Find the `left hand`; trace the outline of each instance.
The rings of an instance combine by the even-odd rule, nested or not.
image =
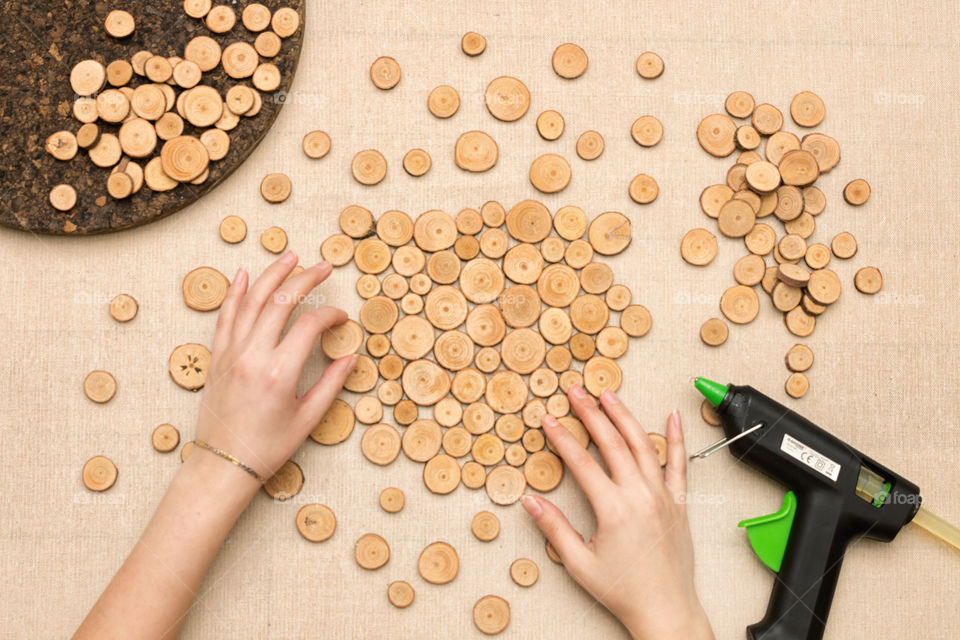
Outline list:
[[[328,262],[322,262],[287,279],[297,262],[297,256],[289,252],[268,267],[248,290],[248,275],[242,268],[237,274],[220,309],[212,350],[212,360],[204,388],[196,437],[237,457],[266,478],[272,476],[302,443],[328,409],[355,364],[356,356],[346,356],[332,363],[308,392],[297,398],[297,384],[304,365],[321,333],[328,328],[342,323],[348,318],[344,311],[331,307],[309,310],[300,315],[284,336],[284,330],[293,312],[303,298],[330,275],[332,268]]]

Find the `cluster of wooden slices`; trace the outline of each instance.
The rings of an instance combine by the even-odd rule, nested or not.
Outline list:
[[[758,284],[770,297],[774,308],[783,313],[786,328],[797,337],[808,337],[814,332],[817,317],[840,298],[842,287],[840,277],[828,267],[832,255],[840,260],[854,257],[858,245],[853,235],[845,231],[834,236],[830,245],[808,242],[816,229],[816,218],[826,209],[826,195],[814,184],[819,177],[836,167],[840,160],[840,143],[822,132],[808,133],[801,138],[783,129],[784,117],[780,110],[768,103],[756,105],[753,96],[743,90],[730,93],[725,102],[726,114],[710,114],[701,121],[696,132],[701,147],[714,157],[727,157],[739,150],[735,164],[727,171],[725,183],[707,186],[700,195],[700,206],[707,216],[716,220],[720,233],[729,238],[742,238],[748,253],[737,261],[733,275],[738,284],[726,289],[720,300],[720,311],[731,322],[742,325],[755,320],[761,305],[754,287]],[[701,267],[710,263],[718,253],[718,238],[706,228],[688,230],[681,242],[681,255],[687,263]],[[791,373],[784,387],[793,398],[804,396],[810,385],[804,372],[813,364],[813,353],[806,345],[795,345],[785,359]],[[795,95],[790,106],[791,117],[800,128],[818,127],[825,115],[825,105],[817,95],[806,91]],[[729,329],[725,321],[715,317],[706,321],[699,330],[702,341],[717,347],[726,341]],[[854,284],[862,293],[875,294],[882,288],[882,277],[877,267],[867,266],[857,271]],[[847,203],[858,207],[869,199],[870,185],[861,178],[848,182],[842,194]],[[772,215],[783,224],[784,234],[758,219]],[[771,254],[776,264],[768,266],[765,257]],[[750,119],[740,125],[733,119]]]
[[[84,149],[95,166],[112,170],[106,180],[107,194],[119,200],[137,193],[144,184],[154,192],[170,191],[182,183],[201,184],[209,177],[209,162],[223,159],[230,149],[230,131],[237,127],[242,117],[254,117],[261,111],[261,92],[273,92],[282,82],[278,66],[261,60],[275,57],[282,49],[282,39],[293,35],[301,25],[298,12],[286,6],[273,12],[262,3],[247,4],[240,16],[246,31],[258,34],[253,44],[239,39],[224,47],[208,35],[195,37],[185,47],[181,55],[163,56],[141,49],[128,59],[116,59],[105,65],[97,59],[82,60],[71,69],[70,84],[76,96],[72,113],[80,125],[76,132],[61,129],[46,139],[46,149],[56,160],[69,161]],[[210,32],[223,35],[231,31],[237,22],[236,10],[230,5],[211,6],[211,0],[184,0],[184,10],[189,16],[202,20]],[[107,33],[118,38],[128,37],[135,29],[135,18],[124,10],[113,10],[104,20]],[[49,202],[59,211],[69,211],[77,204],[78,194],[71,184],[59,184],[50,189]],[[203,83],[204,75],[220,67],[229,78],[238,81],[223,93],[215,87]],[[96,204],[106,204],[106,196],[98,196]]]
[[[521,119],[528,112],[531,102],[531,92],[519,78],[502,75],[489,82],[483,95],[488,112],[497,120],[511,122]],[[459,135],[454,148],[454,161],[463,171],[484,172],[494,167],[498,161],[499,149],[495,140],[484,131],[472,130]],[[542,193],[556,193],[566,188],[572,177],[571,166],[565,157],[554,153],[546,153],[534,159],[529,170],[530,183]],[[353,176],[362,185],[376,185],[386,177],[388,164],[382,153],[375,149],[366,149],[355,154],[351,166]],[[556,48],[552,57],[552,66],[557,75],[566,79],[576,79],[586,72],[588,65],[587,53],[575,43],[563,43]],[[439,85],[431,91],[427,100],[427,109],[437,118],[451,118],[460,108],[459,92],[451,85]],[[375,60],[370,67],[370,79],[376,87],[383,90],[393,89],[401,80],[400,64],[391,57],[383,56]],[[637,119],[631,127],[631,136],[640,146],[651,147],[660,142],[664,129],[656,116],[644,115]],[[557,110],[548,109],[540,113],[536,120],[536,126],[541,138],[550,141],[557,140],[563,133],[566,121]],[[656,180],[648,175],[639,173],[629,182],[628,193],[637,204],[646,204],[655,200],[659,192]],[[587,130],[577,139],[576,152],[581,159],[592,162],[604,152],[604,137],[596,130]],[[410,176],[422,176],[432,167],[431,155],[423,148],[414,148],[404,155],[402,165]],[[652,51],[640,55],[636,63],[637,74],[646,79],[659,77],[664,68],[662,59]],[[467,55],[478,56],[486,49],[486,40],[479,34],[470,31],[461,39],[461,48]],[[311,137],[324,136],[323,154],[329,149],[329,138],[322,132],[311,132],[303,141],[304,151],[311,157],[321,157],[308,152]]]

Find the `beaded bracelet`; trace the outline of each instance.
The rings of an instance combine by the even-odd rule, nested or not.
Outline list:
[[[193,440],[194,444],[199,447],[207,450],[221,457],[242,469],[257,479],[262,485],[267,480],[255,470],[232,455],[201,440]]]

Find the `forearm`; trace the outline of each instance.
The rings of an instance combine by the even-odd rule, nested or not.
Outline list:
[[[175,637],[198,592],[208,568],[231,528],[257,491],[259,483],[244,471],[208,452],[196,450],[175,476],[148,526],[127,559],[77,631],[75,638],[153,638]]]

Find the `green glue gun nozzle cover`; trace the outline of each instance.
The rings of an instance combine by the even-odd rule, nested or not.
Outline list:
[[[692,381],[696,389],[712,404],[721,421],[724,439],[692,457],[704,457],[724,447],[736,458],[776,480],[788,491],[778,512],[744,520],[738,524],[746,530],[749,543],[762,562],[777,573],[764,619],[746,628],[749,640],[818,640],[822,638],[847,545],[855,539],[866,538],[888,542],[919,512],[921,500],[918,487],[855,449],[798,414],[751,387],[718,383],[700,376]]]

